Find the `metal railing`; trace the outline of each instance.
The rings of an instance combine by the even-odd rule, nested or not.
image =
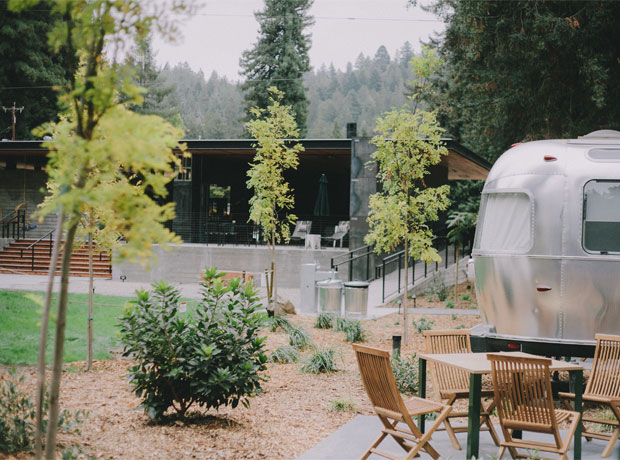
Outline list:
[[[377,268],[377,272],[379,272],[382,279],[382,301],[395,294],[400,294],[404,287],[404,283],[415,284],[416,281],[426,278],[428,274],[439,271],[440,266],[440,262],[430,263],[420,260],[414,261],[410,256],[408,265],[409,269],[408,279],[404,281],[402,272],[404,268],[404,249],[383,259],[381,264]],[[449,244],[447,237],[441,236],[433,239],[433,246],[442,256],[441,266],[447,269],[449,265],[449,260],[453,259],[452,263],[456,263],[457,253],[453,244]],[[460,254],[466,254],[469,250],[469,244],[465,247],[460,249]],[[390,284],[394,284],[393,288]]]
[[[165,225],[182,238],[184,242],[223,245],[254,246],[267,244],[261,227],[247,221],[250,216],[246,213],[234,213],[224,216],[209,216],[204,213],[192,212],[177,212],[176,218]],[[298,221],[312,221],[310,233],[328,237],[332,235],[335,226],[342,220],[348,220],[349,216],[337,215],[325,217],[320,217],[308,215],[297,215]],[[304,238],[292,238],[288,245],[304,245]],[[348,234],[344,241],[344,247],[348,245]],[[293,224],[290,228],[291,235],[295,227]]]
[[[373,254],[371,246],[367,245],[331,258],[331,270],[338,271],[338,267],[348,263],[349,281],[353,281],[354,266],[354,262],[365,259],[365,270],[366,274],[365,281],[372,281],[370,266],[370,258]]]
[[[21,233],[21,238],[25,238],[25,234],[26,226],[25,222],[26,212],[24,209],[18,209],[13,211],[8,215],[1,219],[0,223],[2,238],[15,238],[19,239]]]
[[[31,244],[27,247],[20,250],[20,257],[23,258],[24,256],[24,251],[31,250],[31,268],[34,272],[35,258],[35,248],[37,244],[41,242],[49,236],[49,250],[50,264],[51,262],[52,251],[53,245],[53,236],[54,230],[52,230]]]

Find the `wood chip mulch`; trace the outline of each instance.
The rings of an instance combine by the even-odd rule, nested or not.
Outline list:
[[[60,434],[59,438],[60,450],[78,444],[96,458],[144,460],[166,459],[293,459],[325,438],[358,414],[373,414],[359,376],[353,352],[343,333],[313,328],[314,318],[288,316],[294,324],[303,326],[311,335],[315,345],[339,347],[338,371],[331,374],[313,375],[300,373],[298,364],[268,364],[269,381],[264,384],[264,394],[251,399],[250,407],[222,407],[219,411],[196,408],[187,421],[172,422],[166,425],[152,424],[139,406],[140,400],[132,394],[126,375],[129,362],[121,360],[97,361],[92,371],[84,372],[84,362],[74,363],[64,372],[61,393],[61,409],[88,411],[79,435]],[[365,329],[369,332],[368,344],[390,350],[392,334],[402,334],[402,315],[393,314],[380,319],[363,321]],[[433,322],[433,329],[470,327],[480,322],[480,316],[458,316],[458,309],[454,315],[424,315]],[[412,320],[419,320],[422,316],[409,313],[410,343],[401,350],[404,357],[423,349],[423,338],[411,325]],[[289,343],[287,334],[266,332],[268,351]],[[350,400],[355,402],[355,410],[346,412],[333,412],[330,407],[333,400]],[[36,379],[36,369],[25,366],[22,370],[27,379],[26,390],[33,390]],[[10,457],[22,460],[30,455]]]

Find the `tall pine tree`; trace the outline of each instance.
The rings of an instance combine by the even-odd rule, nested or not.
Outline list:
[[[433,9],[446,23],[444,37],[436,44],[446,64],[442,77],[438,83],[441,124],[464,144],[493,161],[513,143],[537,139],[574,137],[601,128],[620,129],[620,27],[620,3],[583,1],[523,1],[435,0]]]
[[[254,13],[260,27],[258,40],[251,49],[243,52],[240,62],[241,73],[246,79],[242,86],[245,94],[245,106],[247,111],[254,107],[265,109],[269,106],[269,95],[267,88],[275,85],[284,95],[282,105],[291,106],[295,116],[295,120],[302,136],[306,135],[306,123],[308,103],[302,78],[304,73],[310,71],[310,62],[308,53],[310,46],[310,34],[304,31],[314,22],[308,12],[313,0],[265,0],[265,11]]]
[[[184,128],[183,122],[179,113],[179,104],[175,94],[175,88],[173,84],[168,83],[156,65],[152,49],[151,40],[151,36],[141,39],[135,46],[125,62],[135,71],[134,80],[136,84],[144,89],[143,100],[142,104],[131,104],[128,108],[133,111],[142,114],[147,114],[158,115],[175,126],[180,128]]]

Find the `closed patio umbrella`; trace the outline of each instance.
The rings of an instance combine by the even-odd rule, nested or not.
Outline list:
[[[329,206],[327,184],[328,182],[325,174],[322,174],[320,179],[319,184],[318,192],[313,212],[314,216],[329,216],[330,211]]]

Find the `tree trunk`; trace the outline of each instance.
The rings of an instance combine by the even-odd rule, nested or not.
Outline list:
[[[62,372],[64,341],[65,337],[66,315],[68,296],[68,285],[70,264],[74,240],[78,224],[76,220],[69,228],[65,242],[62,264],[61,279],[61,285],[58,305],[52,378],[50,386],[50,399],[45,450],[45,456],[47,460],[55,460],[56,440],[58,427],[59,407],[59,397]]]
[[[271,281],[273,294],[272,297],[272,310],[275,315],[277,300],[277,291],[276,276],[275,253],[275,235],[276,234],[272,233],[272,262],[271,266],[272,270],[272,277]]]
[[[408,289],[408,242],[405,238],[404,248],[405,264],[405,268],[404,272],[405,274],[404,285],[404,289],[402,302],[403,308],[403,335],[402,340],[404,345],[408,345],[408,317],[407,313]]]
[[[456,307],[456,305],[458,301],[458,276],[459,254],[459,245],[455,243],[455,252],[456,256],[455,261],[455,280],[454,299],[454,303]]]
[[[88,338],[87,349],[87,358],[86,371],[90,370],[92,366],[93,344],[93,290],[94,290],[93,286],[94,282],[93,277],[94,276],[93,269],[93,250],[92,227],[92,213],[91,211],[90,222],[91,230],[88,235],[89,255],[89,303],[88,308],[87,331]]]
[[[58,262],[59,250],[61,242],[62,227],[64,219],[64,214],[61,207],[58,214],[56,229],[56,235],[50,261],[50,265],[48,278],[48,284],[41,322],[41,330],[38,358],[36,402],[35,435],[35,456],[36,460],[42,459],[42,431],[43,409],[45,394],[45,356],[49,318],[49,314],[51,306],[51,300],[53,289],[53,285]]]

